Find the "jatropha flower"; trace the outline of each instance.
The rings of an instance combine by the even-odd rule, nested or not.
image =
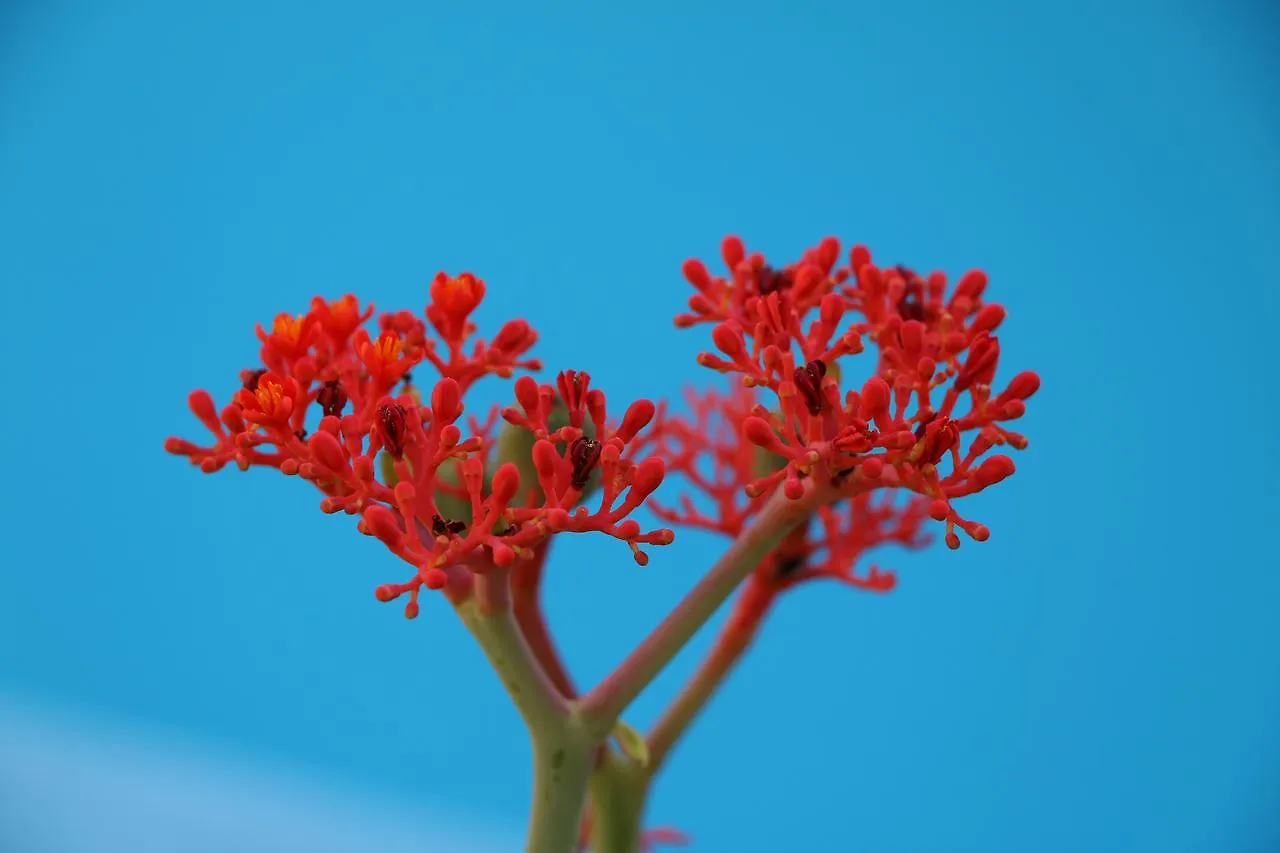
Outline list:
[[[410,580],[377,587],[377,597],[385,602],[407,594],[406,616],[417,616],[420,588],[445,589],[456,599],[468,595],[471,575],[529,557],[553,533],[599,531],[628,543],[638,563],[647,561],[641,546],[670,544],[671,530],[642,531],[631,515],[657,487],[666,473],[662,458],[636,459],[633,444],[655,413],[654,403],[643,399],[629,406],[619,423],[610,422],[604,393],[590,387],[587,373],[562,372],[555,387],[522,375],[514,384],[518,407],[501,412],[511,429],[527,433],[527,440],[504,443],[524,451],[525,458],[499,458],[490,425],[471,419],[468,436],[461,425],[466,391],[485,374],[510,377],[517,369],[539,370],[540,363],[525,356],[537,336],[522,319],[506,323],[491,342],[476,338],[470,315],[485,296],[485,283],[469,273],[453,277],[441,272],[432,282],[425,315],[441,344],[426,335],[426,324],[408,311],[382,315],[376,338],[364,329],[374,310],[348,295],[332,302],[317,298],[305,315],[279,314],[269,332],[259,327],[262,367],[242,372],[242,386],[220,411],[203,389],[190,394],[190,408],[213,435],[213,445],[202,446],[174,437],[165,446],[210,473],[233,461],[238,467],[269,466],[312,482],[325,495],[321,509],[361,516],[358,526],[416,569]],[[441,375],[424,401],[409,375],[425,362]],[[589,508],[583,500],[590,480],[599,481],[599,499]],[[548,423],[558,405],[568,410],[567,424]]]
[[[977,270],[964,275],[948,295],[947,279],[941,272],[922,277],[904,267],[878,268],[864,246],[853,247],[846,266],[838,266],[840,243],[829,237],[786,268],[771,268],[760,254],[748,255],[741,240],[730,236],[721,246],[728,277],[713,276],[700,260],[686,261],[683,274],[697,290],[676,325],[714,324],[711,336],[720,354],[702,353],[699,363],[723,373],[740,375],[744,387],[767,391],[770,401],[754,400],[740,423],[746,440],[779,458],[776,470],[761,473],[745,485],[750,496],[765,495],[780,483],[788,497],[799,498],[805,477],[819,477],[848,494],[882,486],[902,487],[930,499],[928,515],[946,523],[946,544],[958,548],[957,526],[975,540],[986,540],[988,528],[958,515],[953,502],[1007,478],[1016,468],[1007,454],[985,455],[995,447],[1026,448],[1027,439],[1005,426],[1025,413],[1025,401],[1040,387],[1033,372],[1018,373],[999,393],[992,388],[1001,350],[995,333],[1006,313],[1000,305],[983,300],[988,278]],[[863,352],[868,344],[878,352],[874,374],[857,389],[842,387],[841,361]]]
[[[534,741],[534,806],[527,849],[544,853],[649,849],[688,840],[674,828],[641,829],[646,791],[674,745],[747,649],[767,613],[787,590],[823,578],[862,590],[885,593],[895,587],[895,574],[865,560],[879,546],[922,547],[928,518],[944,523],[944,541],[956,549],[960,530],[977,541],[989,538],[986,526],[960,516],[956,503],[1011,476],[1015,463],[1000,449],[1024,449],[1028,440],[1010,428],[1040,384],[1036,373],[1021,372],[997,390],[1003,308],[985,300],[986,276],[970,271],[952,288],[943,275],[874,265],[866,248],[854,247],[842,266],[839,242],[828,238],[786,266],[772,266],[732,236],[721,245],[726,275],[713,275],[701,261],[686,261],[683,274],[696,290],[677,326],[709,324],[716,351],[701,353],[699,363],[736,379],[727,390],[691,394],[688,414],[678,415],[644,398],[613,412],[586,372],[565,369],[545,384],[522,372],[542,369],[528,353],[538,337],[523,319],[507,321],[491,339],[479,338],[471,317],[486,295],[486,283],[470,273],[434,277],[426,311],[381,313],[350,295],[332,301],[317,297],[304,314],[278,314],[269,329],[259,326],[260,355],[221,410],[203,389],[190,394],[189,407],[213,436],[207,445],[170,437],[165,446],[206,472],[263,465],[309,481],[322,492],[321,509],[359,517],[356,526],[413,568],[408,578],[376,587],[378,600],[406,599],[405,615],[418,615],[421,589],[442,590],[500,674]],[[553,642],[537,598],[548,548],[555,534],[597,532],[625,542],[639,565],[649,561],[645,547],[673,542],[670,528],[645,530],[632,515],[645,505],[663,522],[714,531],[730,541],[724,553],[659,625],[604,680],[580,694]],[[709,655],[647,734],[634,730],[621,715],[736,589],[741,592]],[[466,412],[465,397],[476,382],[489,375],[512,381],[514,404],[477,417]],[[693,489],[674,503],[652,497],[671,470]]]

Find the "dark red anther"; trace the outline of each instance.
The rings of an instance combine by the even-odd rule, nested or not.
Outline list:
[[[406,412],[403,406],[396,403],[387,403],[382,405],[377,409],[375,427],[385,449],[399,459],[403,454],[406,431]]]
[[[900,265],[895,268],[907,286],[896,307],[899,315],[904,321],[913,320],[926,323],[930,316],[924,301],[924,282],[914,271],[904,266]]]
[[[317,394],[316,401],[321,405],[324,416],[340,416],[347,401],[348,397],[340,382],[335,379],[324,382]]]
[[[787,290],[793,285],[793,273],[788,269],[778,270],[768,266],[762,266],[757,270],[755,280],[759,295],[764,296],[774,292]]]
[[[266,369],[247,369],[242,371],[240,376],[244,388],[252,392],[256,392],[260,378],[268,372]]]
[[[569,448],[569,457],[573,467],[571,478],[571,486],[579,491],[585,488],[592,471],[599,461],[602,451],[602,445],[596,440],[581,436],[573,441]]]
[[[947,416],[935,414],[927,420],[922,422],[914,432],[919,444],[920,454],[917,460],[920,464],[938,464],[944,455],[956,445],[959,439],[959,429],[955,422]]]
[[[822,391],[822,380],[827,371],[826,365],[821,359],[808,362],[804,367],[796,368],[793,374],[793,381],[803,399],[810,414],[815,416],[819,414],[827,407],[828,403]]]
[[[432,533],[437,536],[453,535],[460,534],[466,530],[467,524],[460,520],[452,520],[446,519],[436,513],[432,517]]]

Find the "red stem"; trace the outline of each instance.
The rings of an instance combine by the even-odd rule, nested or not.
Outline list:
[[[540,602],[541,581],[549,545],[549,539],[538,546],[532,559],[519,562],[511,570],[511,588],[514,617],[532,652],[551,681],[565,698],[576,698],[577,693],[566,667],[551,637]]]

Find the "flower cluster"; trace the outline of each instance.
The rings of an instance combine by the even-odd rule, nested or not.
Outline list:
[[[723,392],[713,390],[688,395],[689,415],[676,417],[662,410],[645,440],[668,462],[669,470],[682,476],[702,497],[698,502],[687,492],[680,495],[678,508],[651,500],[648,508],[663,521],[738,538],[767,501],[768,493],[748,493],[747,485],[786,464],[785,460],[743,439],[742,426],[756,408],[756,392],[739,384]],[[866,553],[886,543],[916,549],[929,543],[922,530],[930,503],[928,498],[909,494],[904,501],[893,495],[864,490],[816,508],[810,519],[787,536],[774,552],[757,566],[738,600],[729,628],[744,628],[758,621],[780,593],[810,579],[829,578],[866,591],[887,592],[895,587],[896,575],[872,565],[862,576],[855,571]]]
[[[946,523],[946,543],[958,548],[957,527],[979,542],[989,536],[987,527],[959,516],[953,501],[1001,481],[1014,473],[1014,461],[1005,454],[986,455],[997,446],[1025,449],[1027,440],[1004,424],[1025,414],[1025,402],[1040,386],[1036,373],[1020,372],[998,394],[992,387],[1001,351],[995,332],[1006,315],[1001,305],[984,301],[987,277],[976,271],[965,274],[950,292],[942,272],[921,276],[904,267],[879,268],[864,247],[855,246],[842,267],[840,243],[829,237],[788,267],[772,268],[760,254],[749,254],[738,237],[725,239],[721,249],[728,276],[713,276],[700,260],[686,261],[683,274],[697,291],[689,301],[690,312],[677,317],[677,326],[713,323],[712,338],[720,354],[701,353],[699,363],[723,373],[741,375],[743,388],[769,392],[774,406],[736,392],[725,399],[746,440],[777,460],[771,470],[758,471],[743,485],[752,499],[771,493],[780,483],[787,497],[800,498],[806,477],[819,477],[846,496],[885,486],[905,488],[927,499],[927,515]],[[842,389],[840,360],[863,352],[869,344],[879,353],[874,374],[858,388]],[[707,443],[703,450],[720,458],[746,459],[742,441],[730,447]]]
[[[445,589],[456,601],[470,593],[471,575],[528,558],[553,533],[599,531],[628,543],[639,563],[648,559],[640,546],[670,544],[671,530],[642,531],[630,514],[659,486],[666,471],[661,458],[636,459],[637,437],[655,415],[655,404],[643,399],[628,407],[619,424],[610,421],[604,393],[591,387],[586,373],[562,371],[553,387],[521,375],[513,388],[519,406],[503,410],[505,441],[493,438],[494,417],[460,426],[467,389],[486,374],[509,379],[517,369],[538,370],[541,364],[526,356],[537,336],[524,320],[508,321],[491,341],[476,338],[471,316],[486,293],[483,281],[468,273],[453,277],[440,272],[431,284],[425,322],[409,311],[381,314],[376,339],[363,328],[375,310],[349,295],[331,302],[317,297],[305,315],[279,314],[269,332],[259,327],[262,367],[242,372],[242,386],[220,411],[205,390],[190,394],[190,409],[214,436],[210,446],[170,437],[165,448],[211,473],[233,462],[239,467],[269,466],[310,481],[323,493],[322,510],[360,516],[359,530],[379,539],[417,571],[408,581],[377,587],[377,597],[385,602],[407,594],[406,616],[416,616],[420,588]],[[426,401],[411,381],[411,372],[426,362],[440,374]],[[593,486],[601,492],[594,510],[580,504]]]

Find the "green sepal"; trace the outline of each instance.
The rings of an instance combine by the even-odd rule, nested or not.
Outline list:
[[[532,432],[525,428],[508,423],[504,423],[498,435],[496,468],[507,463],[513,463],[519,472],[521,487],[521,500],[531,488],[536,492],[535,499],[539,504],[544,499],[532,457],[532,449],[536,439]],[[569,425],[569,412],[563,402],[557,399],[548,417],[548,431],[552,432]],[[600,488],[599,470],[593,472],[583,492],[583,499]],[[597,436],[593,423],[587,418],[582,427],[585,437],[593,439]],[[562,442],[556,444],[557,451],[563,456],[568,446]]]

